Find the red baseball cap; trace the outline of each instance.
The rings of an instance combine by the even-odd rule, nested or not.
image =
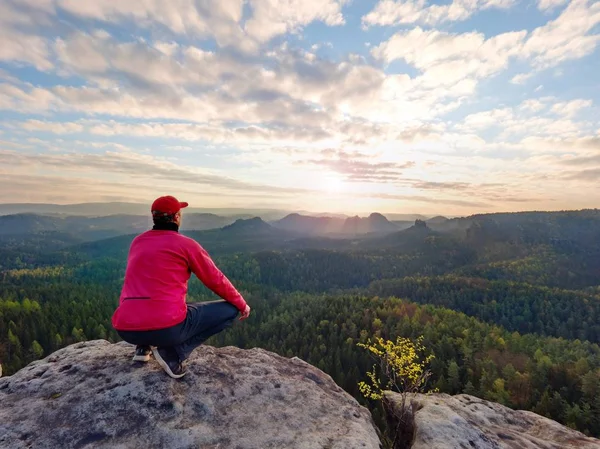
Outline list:
[[[188,207],[188,203],[178,201],[175,197],[171,196],[163,196],[156,199],[153,203],[151,207],[151,213],[158,212],[170,215],[173,215],[180,211],[183,208]]]

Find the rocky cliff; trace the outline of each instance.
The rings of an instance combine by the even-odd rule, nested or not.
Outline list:
[[[430,394],[432,395],[416,395],[413,400],[414,414],[414,434],[411,449],[534,449],[600,449],[600,440],[588,438],[581,433],[561,425],[554,421],[527,411],[515,411],[498,404],[467,395]],[[400,403],[400,395],[387,392],[386,397],[394,403]]]
[[[155,361],[140,366],[131,362],[133,347],[124,343],[113,344],[100,340],[72,345],[26,367],[12,376],[0,378],[0,448],[75,448],[264,449],[300,448],[305,449],[377,449],[380,445],[370,414],[321,371],[298,359],[287,359],[260,349],[244,350],[230,347],[218,349],[208,346],[199,347],[189,361],[187,376],[178,382],[166,376]]]
[[[195,351],[188,363],[188,375],[178,382],[166,376],[157,363],[135,364],[131,362],[133,347],[124,343],[113,344],[100,340],[72,345],[31,364],[12,376],[0,378],[0,449],[107,448],[234,449],[380,449],[380,442],[369,412],[335,384],[327,374],[296,358],[287,359],[260,349],[216,348],[204,346]],[[503,406],[466,395],[433,394],[414,396],[414,435],[410,444],[411,449],[600,449],[600,442],[531,412],[514,411]],[[393,405],[400,398],[396,393],[385,393]]]

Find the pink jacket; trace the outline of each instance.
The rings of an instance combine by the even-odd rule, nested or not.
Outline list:
[[[112,324],[115,329],[133,331],[162,329],[181,323],[186,317],[187,309],[186,304],[187,284],[192,272],[210,289],[222,298],[231,303],[242,312],[247,305],[242,296],[220,270],[216,266],[206,251],[194,240],[174,231],[164,230],[150,230],[136,237],[133,241],[130,248],[124,282],[118,306],[112,318]]]

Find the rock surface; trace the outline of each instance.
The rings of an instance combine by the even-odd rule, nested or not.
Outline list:
[[[296,358],[287,359],[260,349],[244,350],[230,347],[218,349],[205,345],[196,350],[188,362],[188,374],[181,380],[170,379],[153,359],[149,364],[132,364],[133,346],[124,343],[112,344],[103,340],[74,344],[28,366],[11,376],[0,379],[0,448],[18,449],[25,448],[85,448],[254,449],[281,448],[324,449],[374,449],[380,447],[378,436],[369,413],[320,370]]]
[[[600,449],[600,440],[593,439],[549,419],[528,411],[516,411],[498,404],[467,395],[431,394],[433,395],[417,395],[413,401],[417,409],[415,416],[415,435],[411,449],[462,449],[568,449],[574,448],[583,449]],[[399,401],[399,395],[395,393],[386,393],[386,397],[394,401]]]

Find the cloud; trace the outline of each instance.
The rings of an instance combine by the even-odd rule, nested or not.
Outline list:
[[[592,100],[577,99],[571,101],[565,102],[561,102],[554,104],[551,110],[555,114],[567,117],[572,117],[577,114],[581,110],[592,106]]]
[[[532,99],[525,100],[519,105],[519,109],[532,112],[538,112],[546,108],[548,106],[538,99],[530,98]]]
[[[314,21],[321,21],[327,25],[332,26],[342,25],[345,23],[341,10],[347,0],[249,0],[254,15],[245,23],[245,29],[248,34],[261,42],[265,42],[278,35],[296,31],[300,28]]]
[[[350,153],[344,151],[334,150],[325,150],[321,154],[326,157],[318,159],[308,160],[303,161],[300,163],[324,167],[339,174],[344,175],[346,180],[357,182],[383,182],[398,181],[404,170],[415,166],[415,162],[409,161],[403,163],[389,162],[369,162],[373,158],[366,154],[356,152]]]
[[[592,101],[580,99],[564,102],[554,103],[546,115],[532,115],[532,113],[538,113],[551,106],[552,97],[547,97],[540,99],[529,99],[522,102],[517,108],[501,108],[469,114],[456,128],[460,130],[482,130],[495,127],[502,131],[501,137],[506,137],[518,135],[541,136],[550,136],[566,138],[572,138],[577,137],[589,127],[589,122],[576,122],[571,119],[581,110],[591,106]],[[555,115],[559,116],[558,120]]]
[[[42,71],[47,71],[53,68],[53,64],[50,59],[50,55],[48,45],[45,39],[39,36],[23,33],[0,24],[0,42],[3,42],[0,46],[0,61],[11,62],[19,62],[31,65]]]
[[[464,99],[449,102],[443,101],[449,96],[465,96],[472,92],[474,85],[469,79],[458,82],[451,91],[443,88],[422,89],[406,75],[387,75],[382,70],[360,62],[341,61],[337,62],[316,58],[311,53],[283,48],[272,51],[260,58],[235,58],[235,54],[208,52],[194,47],[170,46],[164,51],[142,41],[116,42],[103,32],[87,33],[78,32],[56,42],[56,51],[62,70],[88,78],[90,83],[84,86],[60,85],[44,89],[21,84],[4,87],[4,99],[0,88],[0,108],[42,112],[52,110],[83,113],[90,116],[103,115],[149,119],[167,119],[205,123],[205,134],[220,134],[224,139],[232,136],[231,132],[215,130],[215,123],[231,122],[244,123],[233,136],[247,134],[265,135],[267,140],[286,131],[292,139],[299,133],[305,133],[309,141],[331,137],[346,141],[358,144],[379,139],[381,128],[386,128],[385,138],[406,140],[407,132],[413,132],[405,123],[445,113],[458,107]],[[419,134],[424,135],[426,130],[421,123]]]
[[[562,160],[562,164],[569,166],[600,166],[600,154],[594,154],[596,155],[571,158]],[[600,139],[598,139],[598,148],[600,151]]]
[[[0,169],[0,202],[13,202],[15,197],[21,198],[22,202],[77,203],[97,201],[102,202],[148,202],[161,195],[166,191],[187,200],[193,205],[197,205],[201,207],[238,207],[249,208],[249,202],[256,198],[256,193],[250,192],[228,192],[216,189],[204,188],[200,192],[197,187],[158,181],[147,183],[118,182],[114,180],[108,181],[101,179],[95,179],[91,183],[89,178],[75,175],[71,176],[67,175],[55,176],[22,173],[16,174]],[[274,205],[289,206],[289,195],[275,191],[259,193],[260,198],[268,200],[272,208]]]
[[[512,78],[510,82],[513,84],[525,84],[525,82],[529,79],[535,75],[532,73],[522,73],[516,75]]]
[[[600,40],[600,36],[595,28],[600,22],[600,3],[587,0],[572,0],[557,18],[533,30],[522,49],[522,58],[532,58],[531,63],[536,70],[544,69],[557,66],[566,60],[579,59],[592,53]]]
[[[538,8],[543,11],[551,10],[560,6],[561,6],[567,2],[569,0],[538,0]]]
[[[447,190],[466,191],[471,190],[475,187],[471,183],[463,182],[441,182],[412,180],[410,183],[412,187],[422,190]]]
[[[513,120],[513,112],[511,108],[501,108],[503,109],[498,109],[470,114],[464,118],[464,126],[469,129],[483,129],[495,126],[505,126],[507,120],[508,121]]]
[[[56,134],[69,134],[81,132],[84,128],[81,124],[77,123],[61,122],[52,122],[36,120],[31,119],[25,122],[20,125],[23,129],[30,131],[39,132],[50,132]]]
[[[500,34],[487,39],[482,33],[470,32],[459,34],[452,34],[435,30],[424,30],[420,27],[395,33],[391,38],[371,50],[373,56],[388,63],[400,59],[415,67],[423,73],[421,80],[427,85],[451,85],[460,80],[471,78],[478,79],[491,76],[506,68],[510,59],[526,60],[537,71],[556,66],[567,60],[579,59],[592,53],[600,40],[596,27],[600,22],[600,3],[587,0],[573,0],[557,18],[535,29],[530,34],[526,30]],[[419,10],[424,1],[410,2],[393,2],[385,0],[377,5],[388,10],[380,16],[386,20],[392,20],[395,7]],[[521,84],[534,74],[529,73],[521,73],[512,78],[512,83]],[[402,12],[402,17],[413,22],[412,15]]]
[[[19,112],[35,112],[46,111],[53,107],[56,101],[55,96],[47,89],[35,87],[29,84],[19,87],[13,84],[4,83],[0,83],[0,109],[9,110]]]
[[[160,42],[152,44],[139,40],[127,42],[118,42],[105,32],[97,32],[90,34],[78,31],[63,39],[57,39],[55,46],[56,54],[64,69],[69,72],[78,74],[95,81],[100,85],[110,87],[124,85],[136,90],[165,89],[173,90],[189,87],[198,89],[219,84],[223,79],[252,66],[244,63],[242,58],[236,58],[236,54],[223,51],[217,53],[190,46],[184,47],[177,44],[167,44]]]
[[[428,5],[426,0],[380,0],[372,11],[362,17],[363,26],[378,25],[382,26],[389,25],[420,23],[430,25],[436,25],[445,22],[464,21],[480,10],[491,8],[507,9],[515,4],[517,0],[453,0],[450,4],[440,5],[436,4]]]
[[[244,0],[174,0],[167,2],[156,0],[141,0],[134,3],[109,0],[96,0],[92,2],[83,2],[76,0],[58,0],[59,7],[69,13],[83,18],[103,21],[108,23],[133,21],[136,25],[151,29],[163,27],[177,35],[191,35],[207,38],[214,38],[221,47],[233,47],[252,52],[256,52],[259,43],[265,42],[278,35],[296,31],[314,21],[321,21],[330,26],[341,25],[344,21],[341,9],[346,0],[293,0],[289,1],[275,0],[252,0],[248,2],[251,13],[242,27],[242,20],[244,16]]]
[[[3,0],[0,4],[0,22],[3,26],[20,27],[35,29],[38,25],[46,25],[51,23],[53,15],[55,15],[54,0]]]
[[[171,0],[167,2],[159,0],[139,0],[134,2],[106,0],[95,0],[91,2],[75,0],[57,0],[59,7],[69,13],[87,19],[103,21],[108,23],[133,21],[136,25],[146,28],[158,28],[163,27],[177,35],[192,35],[207,38],[214,38],[220,46],[232,46],[245,48],[249,50],[254,49],[252,41],[246,37],[239,23],[243,13],[244,0]]]
[[[482,33],[472,32],[460,34],[452,34],[435,30],[425,30],[417,27],[411,30],[399,32],[372,50],[373,56],[388,63],[400,59],[420,70],[422,74],[418,80],[425,86],[452,86],[462,81],[483,78],[494,75],[507,66],[510,58],[518,56],[526,35],[526,31],[505,33],[486,39]]]
[[[487,208],[491,206],[491,204],[483,201],[466,200],[451,198],[444,198],[419,195],[399,195],[395,194],[377,193],[379,194],[369,195],[369,197],[390,200],[397,200],[418,202],[438,204],[474,208]]]
[[[596,168],[592,169],[588,169],[580,171],[564,173],[563,176],[566,179],[570,180],[574,180],[588,182],[597,182],[600,178],[600,168]]]
[[[12,167],[23,169],[30,173],[35,168],[62,172],[66,171],[79,174],[85,172],[105,175],[110,174],[138,178],[142,180],[158,180],[223,189],[231,191],[278,193],[289,194],[308,193],[305,189],[286,188],[256,184],[241,181],[219,174],[214,174],[192,168],[184,167],[168,161],[129,152],[106,152],[102,154],[76,153],[50,154],[27,154],[6,150],[0,150],[0,164],[3,168]]]
[[[600,137],[587,136],[583,137],[569,137],[565,138],[549,137],[532,137],[531,136],[522,140],[520,144],[525,148],[534,151],[559,154],[559,157],[555,154],[549,157],[553,165],[557,166],[568,165],[582,165],[586,162],[593,162],[597,153],[600,152]]]

